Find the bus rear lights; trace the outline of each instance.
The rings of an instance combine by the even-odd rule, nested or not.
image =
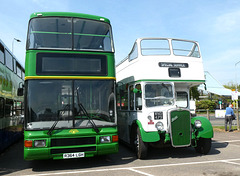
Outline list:
[[[34,143],[34,147],[46,147],[46,140],[35,140]]]
[[[111,141],[111,137],[109,136],[101,136],[100,139],[100,143],[110,143]]]
[[[32,147],[32,140],[25,140],[24,142],[24,146],[30,148],[28,147]]]
[[[155,126],[157,129],[158,130],[162,131],[164,128],[164,126],[162,122],[157,122]]]
[[[196,120],[194,123],[195,127],[197,128],[201,128],[202,124],[200,120]]]

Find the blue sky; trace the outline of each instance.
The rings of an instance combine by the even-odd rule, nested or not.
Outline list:
[[[1,2],[0,11],[0,38],[8,47],[11,51],[13,38],[21,39],[21,43],[14,42],[14,53],[20,62],[24,65],[27,27],[30,14],[34,12],[51,11],[75,12],[103,16],[109,18],[112,24],[115,46],[116,63],[126,57],[136,39],[142,37],[164,37],[194,40],[199,42],[204,64],[204,70],[209,71],[220,83],[225,84],[236,81],[236,72],[238,84],[240,81],[240,62],[236,67],[235,72],[235,65],[240,59],[240,0],[203,0],[199,1],[187,0],[150,0],[146,1],[142,0],[82,0],[10,0]]]

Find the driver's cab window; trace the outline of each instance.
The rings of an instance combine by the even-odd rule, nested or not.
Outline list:
[[[188,106],[188,96],[187,92],[177,92],[176,95],[177,93],[176,100],[176,105],[179,107],[183,108],[187,108]]]

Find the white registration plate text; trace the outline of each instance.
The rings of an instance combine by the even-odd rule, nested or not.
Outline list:
[[[85,156],[85,153],[83,152],[79,152],[77,153],[67,153],[63,154],[63,159],[76,158],[80,158]]]

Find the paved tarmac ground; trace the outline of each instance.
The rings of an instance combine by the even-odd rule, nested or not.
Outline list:
[[[64,160],[56,160],[28,161],[23,161],[23,142],[22,140],[12,146],[0,155],[0,175],[25,175],[38,176],[63,175],[74,176],[78,175],[101,176],[120,176],[124,175],[129,176],[150,176],[167,175],[171,176],[173,175],[180,176],[184,175],[191,176],[240,176],[240,132],[233,131],[235,132],[215,132],[212,144],[212,149],[208,155],[203,155],[197,154],[193,148],[173,148],[151,149],[148,158],[145,160],[136,159],[135,155],[129,148],[124,145],[120,144],[119,153],[106,156],[87,158]]]

